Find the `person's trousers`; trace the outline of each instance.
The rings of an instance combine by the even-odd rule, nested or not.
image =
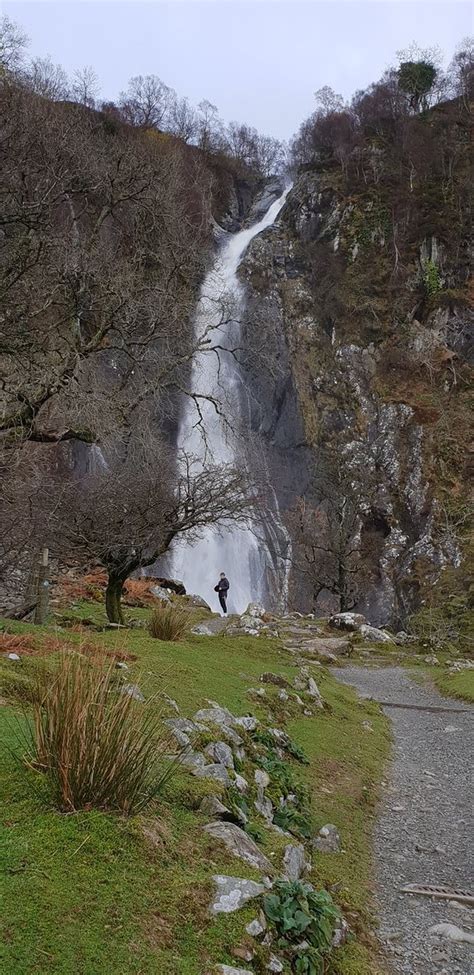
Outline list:
[[[219,591],[218,595],[219,597],[219,601],[222,609],[224,613],[227,613],[226,593],[223,591]]]

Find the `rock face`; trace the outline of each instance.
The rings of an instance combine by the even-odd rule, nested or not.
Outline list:
[[[231,913],[237,910],[250,900],[259,896],[265,892],[266,888],[264,885],[250,880],[223,875],[216,875],[213,877],[216,887],[216,894],[210,909],[211,914],[226,913]]]
[[[468,260],[465,231],[468,221],[461,171],[466,160],[467,144],[449,108],[432,115],[433,139],[446,140],[463,161],[454,180],[459,220],[454,219],[454,203],[444,201],[440,172],[434,164],[413,184],[394,169],[390,151],[368,145],[346,163],[344,173],[335,158],[319,161],[297,178],[276,224],[253,239],[240,270],[248,295],[248,326],[244,325],[250,424],[257,435],[283,514],[302,496],[323,516],[325,491],[313,482],[313,472],[324,469],[327,483],[342,470],[349,484],[357,481],[358,534],[365,581],[353,608],[377,626],[403,621],[440,577],[443,568],[463,572],[458,533],[441,525],[440,502],[449,483],[466,488],[467,470],[462,455],[469,438],[466,405],[456,372],[467,378],[469,314],[467,303]],[[293,569],[289,597],[304,612],[314,608],[314,595],[303,576]],[[317,596],[316,610],[329,613],[339,610],[338,600],[325,590]],[[448,460],[443,438],[441,418],[456,431]],[[256,354],[257,336],[275,367],[267,372]],[[295,543],[295,530],[289,516],[286,523]],[[430,212],[429,228],[422,215]]]

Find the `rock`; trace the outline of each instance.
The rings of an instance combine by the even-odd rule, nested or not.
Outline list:
[[[237,773],[235,775],[234,784],[238,791],[243,794],[247,793],[249,788],[247,780],[242,776]]]
[[[365,719],[362,723],[362,727],[367,731],[373,732],[373,727],[370,721],[366,720]]]
[[[316,683],[312,677],[308,678],[307,692],[310,696],[318,702],[318,706],[322,707],[322,700],[320,692],[318,687]]]
[[[246,933],[253,937],[258,937],[265,933],[266,927],[266,920],[262,911],[260,917],[255,919],[245,926]]]
[[[222,632],[227,626],[227,619],[215,617],[195,625],[191,630],[191,633],[201,636],[214,636]]]
[[[248,689],[248,693],[254,696],[257,696],[261,698],[265,698],[266,696],[266,692],[265,688],[259,688],[250,688]]]
[[[329,626],[334,628],[353,632],[358,631],[361,626],[367,623],[366,618],[360,614],[349,612],[341,612],[330,617],[329,621]]]
[[[362,625],[359,631],[362,637],[366,640],[385,643],[393,643],[393,636],[383,630],[367,625]]]
[[[209,767],[204,755],[200,752],[190,750],[190,751],[185,752],[181,759],[181,763],[187,768],[191,769]]]
[[[260,850],[252,838],[245,833],[241,828],[233,823],[218,820],[203,827],[204,831],[209,834],[214,838],[222,842],[233,855],[243,860],[251,866],[257,868],[266,874],[270,874],[274,872],[273,866],[269,860]]]
[[[273,806],[271,800],[262,796],[257,799],[254,803],[255,808],[263,817],[271,825],[273,818]]]
[[[121,661],[117,661],[115,665],[116,669],[127,670],[129,669],[128,665],[125,662]]]
[[[187,601],[194,606],[199,608],[203,608],[212,612],[211,608],[207,602],[200,596],[196,594],[187,594]]]
[[[218,706],[207,709],[202,709],[195,713],[193,720],[198,723],[222,725],[227,726],[235,724],[236,719],[228,709]]]
[[[344,918],[340,917],[336,922],[332,940],[332,947],[337,948],[345,944],[348,939],[349,933],[349,926]]]
[[[232,815],[229,809],[219,800],[217,796],[212,795],[208,796],[205,796],[200,805],[199,810],[202,814],[210,816],[214,818],[230,816]]]
[[[410,643],[416,642],[416,637],[408,634],[404,631],[398,631],[395,636],[395,642],[401,645],[405,644]]]
[[[256,769],[254,774],[254,778],[257,785],[263,789],[267,788],[270,783],[270,777],[266,771],[262,769]]]
[[[351,646],[349,639],[346,637],[313,637],[300,644],[301,651],[306,655],[319,655],[327,653],[338,655],[344,655],[350,652]]]
[[[165,720],[164,724],[168,727],[174,730],[178,730],[188,735],[193,735],[206,730],[204,726],[197,723],[189,719],[183,718],[170,718]]]
[[[144,702],[145,698],[138,685],[134,684],[124,684],[120,689],[121,694],[130,696],[135,700],[139,702]]]
[[[284,967],[283,964],[278,957],[272,954],[267,965],[266,966],[266,970],[273,973],[280,973],[284,971]]]
[[[307,681],[299,677],[295,677],[297,678],[294,678],[293,685],[295,689],[301,691],[305,691],[307,687]]]
[[[266,891],[265,885],[246,879],[223,875],[214,875],[213,879],[216,886],[216,894],[209,912],[213,915],[221,913],[231,913],[237,910],[250,900],[259,896]]]
[[[224,964],[218,964],[216,969],[217,975],[253,975],[255,974],[247,969],[238,968]]]
[[[279,700],[285,702],[289,700],[289,695],[286,690],[282,688],[279,692],[278,695]]]
[[[171,601],[169,593],[163,588],[159,585],[151,587],[150,592],[153,596],[161,601],[166,603],[170,603]]]
[[[224,742],[219,741],[214,743],[210,743],[204,750],[206,755],[208,755],[214,762],[222,765],[229,769],[234,769],[234,762],[232,750],[229,745]]]
[[[438,935],[450,941],[459,943],[463,942],[474,945],[474,934],[467,932],[452,924],[446,922],[431,926],[428,933]]]
[[[304,845],[300,844],[290,844],[285,847],[283,865],[284,863],[284,878],[292,882],[300,880],[308,870],[308,864],[306,861]]]
[[[14,652],[8,652],[6,655],[7,659],[18,662],[21,660],[21,656]],[[144,700],[144,698],[141,699]]]
[[[242,944],[243,945],[239,945],[232,949],[231,954],[236,958],[247,962],[251,962],[254,957],[254,951],[246,945]]]
[[[181,748],[185,748],[191,745],[190,739],[188,735],[178,729],[172,729],[171,733]]]
[[[429,665],[439,665],[440,661],[436,655],[432,654],[433,655],[428,655],[424,657],[424,662]]]
[[[313,846],[321,852],[339,852],[341,847],[341,840],[337,828],[331,824],[327,824],[320,829],[317,837],[313,841]]]
[[[250,716],[244,716],[233,719],[235,724],[247,731],[252,731],[256,729],[259,723],[256,717]]]
[[[290,686],[288,680],[284,677],[280,675],[275,674],[271,672],[265,672],[259,677],[260,682],[265,683],[269,683],[283,688],[287,688]]]
[[[227,787],[232,783],[227,770],[222,764],[212,764],[201,767],[194,768],[193,774],[200,778],[208,778],[220,782]]]
[[[264,607],[260,604],[256,603],[249,603],[243,615],[252,618],[261,620],[266,615],[266,611]]]

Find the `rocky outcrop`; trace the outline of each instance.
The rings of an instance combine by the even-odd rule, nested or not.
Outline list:
[[[448,231],[442,200],[436,212],[430,211],[430,233],[421,215],[427,207],[424,184],[415,188],[407,211],[396,201],[389,157],[377,163],[385,169],[374,184],[365,185],[354,175],[345,177],[334,166],[302,173],[296,180],[277,224],[254,239],[240,269],[248,293],[245,367],[249,390],[249,419],[266,456],[266,465],[282,511],[287,513],[298,498],[305,495],[317,510],[323,497],[313,481],[324,464],[328,478],[343,468],[348,482],[358,480],[358,539],[363,555],[364,585],[352,607],[378,625],[401,623],[420,605],[446,568],[458,569],[462,561],[462,545],[457,527],[460,505],[446,501],[447,492],[462,492],[467,475],[462,453],[469,440],[465,386],[470,349],[468,335],[472,319],[466,301],[467,268],[464,219]],[[339,602],[326,591],[314,605],[310,588],[294,564],[290,584],[290,600],[297,609],[337,612]],[[268,369],[258,367],[257,344],[266,348]],[[452,440],[446,424],[454,425]],[[406,218],[403,235],[399,221]]]

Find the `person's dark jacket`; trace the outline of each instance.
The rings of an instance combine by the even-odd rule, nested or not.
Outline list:
[[[218,592],[222,592],[226,595],[230,585],[228,579],[225,577],[219,580],[218,584],[214,587],[214,591]]]

